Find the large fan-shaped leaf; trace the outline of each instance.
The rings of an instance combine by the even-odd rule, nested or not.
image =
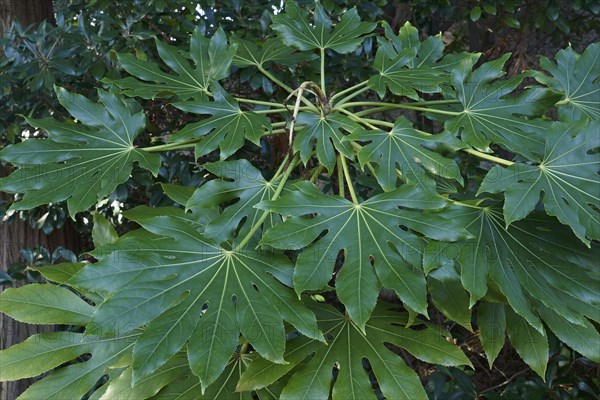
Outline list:
[[[285,5],[285,12],[275,16],[272,27],[279,35],[286,45],[295,47],[301,50],[322,49],[331,49],[343,54],[353,52],[362,42],[365,34],[370,33],[375,27],[376,23],[361,22],[355,7],[345,11],[340,20],[332,30],[332,22],[320,3],[316,2],[313,21],[309,21],[307,14],[299,8],[295,1],[288,0]]]
[[[212,208],[237,200],[237,202],[228,205],[222,213],[211,221],[206,227],[204,232],[205,236],[221,243],[232,238],[232,234],[236,231],[242,219],[246,219],[243,226],[238,235],[244,236],[260,217],[263,212],[253,207],[258,203],[272,198],[279,180],[267,181],[258,169],[246,160],[237,160],[203,164],[205,169],[223,179],[211,180],[196,190],[185,206],[191,208],[195,207]],[[270,215],[265,222],[266,227],[273,226],[280,218],[275,215]]]
[[[281,399],[314,399],[329,398],[330,392],[333,399],[376,399],[368,372],[364,368],[364,359],[368,360],[383,396],[390,399],[420,400],[428,398],[415,372],[407,366],[401,358],[387,347],[386,343],[405,349],[423,361],[455,366],[471,364],[458,347],[451,344],[433,329],[428,329],[417,322],[421,330],[408,329],[403,326],[407,321],[407,316],[380,306],[376,309],[363,330],[332,307],[324,304],[315,304],[311,307],[318,314],[319,323],[328,338],[328,345],[304,338],[294,339],[288,342],[286,357],[291,363],[287,365],[277,365],[260,358],[251,363],[240,379],[238,390],[246,390],[264,387],[294,368],[291,378],[282,393]],[[333,370],[337,366],[337,378],[333,384]],[[299,364],[308,358],[307,362]]]
[[[600,154],[597,150],[600,146],[600,121],[583,121],[567,124],[555,123],[546,135],[545,154],[540,164],[536,166],[521,163],[505,168],[496,166],[488,173],[479,191],[494,193],[505,191],[504,215],[507,224],[522,219],[534,209],[540,200],[540,192],[544,193],[543,200],[544,208],[547,213],[556,217],[563,223],[570,226],[574,233],[585,243],[589,243],[589,239],[600,239],[600,184],[598,177],[600,170]]]
[[[236,66],[243,67],[253,66],[260,67],[266,67],[273,63],[287,65],[293,67],[297,65],[300,61],[306,61],[316,58],[315,54],[304,52],[296,52],[294,48],[287,46],[278,38],[270,38],[262,42],[252,42],[248,40],[238,38],[234,38],[232,42],[237,45],[237,50],[234,57],[233,62]]]
[[[426,297],[425,280],[419,265],[423,243],[421,238],[400,228],[401,225],[443,240],[458,240],[469,235],[440,214],[403,210],[398,207],[425,208],[444,207],[445,201],[417,188],[405,186],[395,191],[376,196],[357,205],[341,197],[324,195],[313,184],[299,183],[294,191],[276,201],[261,203],[258,207],[293,217],[267,231],[260,243],[283,249],[306,249],[299,255],[294,272],[294,288],[299,293],[305,290],[322,289],[330,279],[339,251],[344,251],[344,264],[336,279],[337,294],[346,307],[349,314],[359,327],[364,327],[375,305],[381,284],[396,291],[404,302],[413,309],[426,314]],[[304,216],[313,214],[318,215],[312,219]]]
[[[600,43],[593,43],[580,55],[570,47],[559,51],[555,57],[557,65],[543,56],[540,61],[541,66],[552,75],[552,78],[540,72],[534,72],[535,79],[539,82],[547,85],[564,96],[560,102],[559,117],[562,121],[577,120],[587,117],[594,119],[600,119],[600,71],[598,67],[600,55]]]
[[[237,344],[240,332],[263,356],[276,362],[284,362],[282,357],[284,342],[283,319],[287,320],[308,336],[320,338],[314,316],[294,295],[292,291],[274,278],[290,283],[292,265],[286,257],[269,251],[257,251],[246,249],[234,251],[224,249],[201,235],[193,224],[167,215],[135,220],[148,232],[130,233],[114,244],[119,250],[102,258],[98,263],[85,268],[70,281],[78,287],[111,288],[114,292],[98,309],[92,319],[88,332],[96,326],[106,329],[111,327],[125,333],[145,324],[146,328],[134,345],[133,378],[136,382],[153,372],[175,354],[187,342],[190,365],[205,387],[215,381],[222,372]],[[115,276],[121,281],[115,285]]]
[[[209,87],[213,80],[219,80],[228,77],[236,45],[227,45],[227,38],[223,30],[219,28],[210,40],[201,34],[199,29],[194,30],[191,38],[189,55],[172,46],[164,43],[156,39],[156,44],[159,55],[164,62],[175,74],[164,72],[156,63],[139,59],[130,54],[119,54],[118,58],[123,68],[133,76],[147,82],[141,82],[131,77],[118,80],[103,79],[107,82],[116,84],[125,94],[149,99],[157,97],[169,97],[175,95],[183,100],[189,99],[204,100],[209,92]],[[190,56],[195,66],[190,65]]]
[[[538,116],[547,111],[561,96],[545,88],[535,87],[526,89],[520,94],[513,93],[525,77],[521,74],[504,80],[496,80],[504,75],[502,68],[510,55],[506,55],[497,60],[488,62],[471,72],[474,60],[469,58],[453,70],[451,80],[462,107],[458,116],[452,118],[446,122],[446,128],[466,142],[481,151],[490,152],[489,143],[500,144],[514,152],[536,161],[543,150],[545,132],[551,124],[542,120],[525,118]]]
[[[80,124],[61,122],[52,119],[27,119],[28,123],[37,128],[44,130],[48,134],[48,139],[30,139],[18,144],[9,146],[0,152],[0,158],[19,167],[13,174],[0,180],[2,190],[11,193],[25,193],[21,200],[12,204],[11,209],[20,210],[67,199],[68,208],[71,215],[86,210],[98,200],[114,191],[118,184],[125,182],[130,176],[134,162],[156,174],[160,165],[160,156],[146,152],[134,146],[134,139],[145,129],[145,117],[143,112],[133,112],[128,104],[121,98],[99,89],[100,104],[95,103],[80,95],[57,88],[56,93],[59,101]]]
[[[204,138],[196,146],[196,154],[197,158],[209,153],[219,147],[221,160],[228,158],[243,146],[246,138],[258,145],[262,134],[271,129],[270,120],[264,116],[248,111],[242,111],[236,101],[217,85],[213,85],[213,93],[214,101],[200,101],[176,103],[174,105],[183,111],[210,115],[212,116],[199,122],[187,125],[170,138],[170,142],[179,142],[200,137]]]
[[[455,149],[465,146],[454,138],[447,134],[429,135],[413,128],[412,123],[403,117],[399,117],[396,121],[393,128],[388,132],[377,130],[370,130],[360,129],[343,139],[370,142],[358,152],[358,159],[362,167],[368,162],[373,162],[377,165],[374,170],[377,179],[384,190],[389,191],[395,189],[397,180],[396,170],[398,166],[407,182],[416,184],[423,189],[430,188],[433,180],[427,175],[426,171],[443,177],[453,179],[462,184],[463,180],[458,166],[453,160],[446,158],[434,151],[426,148],[440,143]]]

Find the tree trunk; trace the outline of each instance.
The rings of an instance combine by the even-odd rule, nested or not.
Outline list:
[[[78,233],[68,221],[63,229],[53,231],[51,235],[46,235],[40,230],[33,229],[26,221],[16,220],[10,223],[0,222],[0,270],[5,271],[9,265],[19,260],[22,247],[34,248],[42,246],[53,252],[58,246],[62,246],[77,253],[81,250],[81,239]],[[54,13],[52,0],[0,0],[0,38],[13,20],[18,20],[24,27],[45,20],[54,24]],[[38,326],[18,323],[5,315],[0,314],[0,349],[4,349],[22,341],[33,334],[53,331],[52,326]],[[32,383],[31,379],[14,382],[0,382],[0,400],[14,400]],[[0,191],[0,200],[11,201],[12,197]],[[7,175],[9,169],[0,166],[0,177]],[[10,286],[19,286],[18,282]],[[0,291],[6,287],[0,287]]]
[[[16,19],[23,27],[33,23],[37,23],[45,20],[51,23],[55,23],[53,4],[53,0],[0,0],[0,27],[2,31],[6,30],[10,23]]]

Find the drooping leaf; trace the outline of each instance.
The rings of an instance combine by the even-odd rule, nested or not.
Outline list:
[[[91,358],[55,370],[47,376],[32,385],[18,398],[28,400],[53,399],[71,399],[80,398],[93,388],[109,367],[117,365],[130,356],[133,345],[132,339],[135,335],[131,336],[102,338],[89,336],[85,337],[80,333],[62,331],[31,336],[26,340],[7,349],[0,351],[0,380],[7,381],[33,377],[66,363],[86,354],[91,354]]]
[[[469,305],[469,298],[468,294],[461,285],[460,276],[455,270],[453,264],[447,264],[447,265],[434,271],[428,276],[427,283],[432,300],[437,309],[441,311],[444,316],[461,325],[472,332],[471,321],[471,311]]]
[[[447,134],[429,135],[414,129],[411,122],[404,117],[400,117],[396,121],[393,128],[388,132],[379,130],[370,130],[360,129],[347,136],[343,140],[365,141],[369,143],[358,152],[358,159],[362,168],[368,161],[376,164],[374,172],[382,188],[387,191],[395,189],[397,180],[396,168],[400,169],[407,182],[415,184],[423,189],[431,187],[432,180],[426,172],[454,180],[463,185],[463,178],[455,161],[444,157],[438,153],[427,148],[438,143],[457,149],[464,146],[459,141]]]
[[[205,208],[214,208],[237,199],[237,202],[228,205],[221,214],[212,220],[206,227],[204,235],[220,243],[233,238],[233,234],[237,229],[241,221],[245,218],[244,224],[238,235],[243,237],[262,215],[263,211],[259,210],[254,207],[258,203],[272,198],[279,181],[267,181],[258,169],[246,160],[237,160],[203,164],[204,168],[221,179],[211,180],[196,190],[187,203],[186,208],[200,207]],[[280,219],[274,215],[270,215],[265,222],[266,227],[272,226]]]
[[[283,318],[307,336],[321,338],[314,316],[281,281],[291,284],[292,263],[284,256],[273,252],[245,249],[232,251],[224,249],[201,235],[196,226],[181,219],[164,215],[134,219],[145,229],[127,234],[115,243],[118,250],[101,258],[99,262],[84,269],[70,281],[74,286],[104,288],[113,292],[94,314],[90,326],[117,329],[121,332],[128,332],[142,325],[147,327],[136,341],[133,354],[133,381],[137,382],[150,374],[167,361],[187,343],[189,361],[193,371],[201,380],[203,387],[207,387],[218,378],[236,347],[240,332],[261,355],[276,362],[284,362],[282,357],[284,342]],[[94,333],[88,326],[87,333]]]
[[[319,2],[315,2],[315,9],[312,21],[310,21],[306,12],[300,9],[295,1],[289,0],[285,3],[285,12],[274,16],[272,28],[277,32],[285,44],[302,50],[321,49],[331,49],[341,54],[349,53],[357,49],[364,40],[364,35],[370,33],[375,27],[376,23],[361,22],[356,9],[352,8],[344,12],[340,20],[332,29],[333,23]]]
[[[446,121],[445,127],[456,136],[460,136],[464,142],[483,152],[490,152],[489,143],[500,144],[512,151],[536,161],[543,152],[545,134],[551,123],[540,119],[527,119],[527,117],[536,117],[547,111],[559,98],[558,94],[547,89],[539,87],[534,87],[523,90],[520,94],[515,94],[515,90],[524,79],[525,75],[518,75],[502,80],[497,80],[504,75],[503,66],[510,55],[506,55],[496,60],[485,63],[471,72],[475,60],[468,59],[452,70],[451,80],[460,102],[459,114]]]
[[[182,100],[193,99],[199,101],[204,101],[212,82],[228,77],[230,68],[236,49],[236,44],[228,45],[225,33],[220,27],[210,39],[203,36],[199,29],[195,29],[191,37],[189,53],[182,52],[175,47],[157,40],[156,45],[160,57],[164,62],[175,74],[165,72],[154,62],[139,59],[130,54],[118,54],[120,65],[128,72],[137,79],[130,77],[117,80],[106,79],[102,81],[114,84],[121,89],[124,94],[150,99],[158,97],[169,97],[176,96]],[[193,67],[190,61],[190,57],[193,62]]]
[[[506,327],[505,306],[499,303],[481,302],[478,308],[477,315],[477,322],[479,329],[481,343],[485,351],[490,370],[494,361],[500,352],[505,342],[505,331]]]
[[[461,280],[464,287],[471,293],[471,305],[484,296],[488,289],[488,279],[492,280],[499,288],[511,308],[537,330],[542,331],[542,325],[531,303],[531,299],[535,299],[550,307],[574,324],[582,324],[585,316],[597,314],[600,304],[600,296],[595,288],[600,282],[599,277],[594,272],[595,258],[599,256],[597,246],[591,251],[568,235],[564,227],[555,220],[538,215],[513,224],[507,229],[498,209],[491,207],[462,206],[458,207],[451,206],[443,211],[447,218],[452,218],[456,223],[466,227],[476,238],[451,245],[456,256],[461,268]],[[552,236],[546,233],[553,232]]]
[[[357,205],[341,197],[322,194],[314,185],[303,182],[296,185],[295,190],[273,202],[260,203],[257,207],[292,217],[268,230],[264,235],[260,243],[283,249],[304,249],[298,258],[294,272],[294,288],[298,294],[305,290],[317,290],[323,288],[331,278],[339,252],[344,250],[344,264],[336,279],[337,294],[355,323],[362,328],[369,318],[376,302],[381,285],[394,290],[407,305],[421,313],[426,314],[425,283],[420,261],[424,242],[413,233],[400,229],[401,225],[443,240],[457,240],[468,236],[461,228],[435,213],[423,213],[399,208],[404,207],[419,209],[444,207],[445,201],[417,188],[405,186],[395,191],[379,195]],[[314,218],[304,217],[316,214]]]
[[[526,363],[541,377],[545,380],[545,373],[549,357],[549,346],[545,331],[542,328],[541,332],[532,328],[530,324],[523,318],[508,308],[506,314],[507,321],[506,328],[509,339],[517,352]]]
[[[21,322],[36,324],[55,324],[86,325],[94,312],[94,308],[68,289],[50,284],[32,284],[17,288],[7,288],[0,295],[0,311]]]
[[[383,98],[386,92],[386,85],[393,94],[413,98],[419,100],[417,92],[429,93],[440,92],[442,84],[448,83],[449,74],[444,71],[445,64],[436,64],[442,58],[444,46],[440,35],[432,36],[421,42],[416,28],[406,22],[400,29],[399,34],[395,35],[388,23],[383,23],[386,39],[378,37],[378,49],[372,66],[380,73],[369,79],[369,86],[378,92],[379,96]]]
[[[264,387],[285,374],[293,367],[292,375],[281,395],[281,399],[294,399],[301,398],[312,399],[329,398],[329,393],[333,399],[376,399],[368,374],[364,367],[363,359],[367,359],[381,391],[386,398],[413,400],[428,399],[415,372],[407,366],[402,359],[383,343],[388,343],[404,349],[423,361],[455,366],[471,364],[458,347],[454,346],[432,329],[415,330],[404,327],[408,315],[389,310],[382,306],[377,307],[363,329],[329,305],[315,303],[311,308],[315,310],[319,320],[319,324],[328,339],[328,345],[302,337],[288,341],[286,357],[290,364],[278,365],[259,358],[251,364],[241,378],[238,389],[246,389]],[[332,372],[336,365],[339,369],[334,384]]]
[[[48,139],[31,139],[7,147],[0,152],[0,158],[20,167],[8,177],[0,179],[0,185],[3,191],[11,193],[25,193],[21,200],[12,204],[10,209],[19,210],[32,208],[40,205],[67,200],[69,212],[73,217],[77,212],[86,210],[99,199],[113,192],[119,184],[125,182],[130,176],[134,162],[156,175],[160,164],[160,156],[145,151],[134,146],[134,139],[144,130],[146,118],[143,112],[132,112],[131,108],[122,98],[101,90],[98,91],[100,103],[95,103],[80,95],[68,92],[62,88],[57,88],[56,93],[59,101],[80,124],[61,122],[52,119],[27,119],[29,124],[44,131],[48,134]]]
[[[97,245],[112,244],[118,239],[118,235],[111,222],[106,219],[103,215],[98,212],[93,212],[93,221],[92,236],[93,242]]]
[[[598,174],[600,170],[600,154],[597,150],[600,146],[600,121],[583,121],[565,124],[556,122],[546,134],[546,145],[543,159],[538,166],[520,163],[506,168],[497,166],[490,170],[480,188],[480,192],[498,193],[505,191],[504,215],[507,224],[520,220],[532,212],[540,200],[540,192],[544,193],[543,202],[546,213],[555,216],[563,223],[570,226],[574,233],[585,243],[589,243],[589,239],[600,239],[600,184],[598,180]]]
[[[220,148],[220,158],[223,160],[228,158],[243,146],[246,138],[258,145],[263,134],[271,128],[270,120],[264,116],[248,111],[242,111],[235,100],[219,87],[215,86],[213,92],[214,101],[199,101],[175,103],[176,107],[184,111],[200,114],[208,114],[212,116],[197,123],[192,123],[187,125],[171,137],[170,141],[176,143],[199,137],[203,138],[196,146],[196,159],[211,152],[218,147]]]
[[[600,43],[591,43],[581,55],[569,47],[558,52],[555,58],[556,64],[545,57],[540,58],[540,66],[553,76],[548,76],[539,70],[533,73],[537,81],[548,86],[557,92],[561,93],[563,97],[559,103],[559,119],[566,122],[575,121],[587,117],[591,119],[600,119],[600,72],[597,67],[600,55]]]

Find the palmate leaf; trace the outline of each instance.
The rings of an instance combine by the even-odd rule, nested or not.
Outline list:
[[[407,322],[407,315],[390,310],[383,306],[378,306],[362,330],[355,323],[329,305],[314,303],[311,307],[318,316],[319,324],[328,339],[328,345],[302,337],[289,341],[285,355],[290,364],[277,365],[259,357],[251,363],[240,379],[238,390],[247,390],[260,388],[270,384],[291,370],[292,375],[281,395],[280,399],[321,399],[325,398],[342,399],[376,399],[369,374],[364,367],[364,359],[367,359],[384,397],[391,399],[421,400],[428,398],[416,373],[404,363],[402,359],[384,344],[388,343],[406,350],[420,360],[451,366],[470,365],[469,361],[459,348],[451,344],[434,329],[430,329],[419,322],[414,325],[424,329],[415,330],[404,327]],[[339,369],[334,384],[333,375],[334,366]]]
[[[407,22],[400,29],[398,35],[394,34],[389,24],[383,23],[386,39],[378,37],[378,50],[372,66],[380,73],[369,79],[369,86],[378,92],[380,98],[386,94],[386,85],[393,94],[418,99],[417,91],[427,93],[440,92],[442,84],[448,84],[450,74],[445,71],[447,64],[439,62],[443,55],[444,45],[440,35],[428,37],[423,43],[419,39],[418,30]]]
[[[600,119],[600,84],[599,80],[600,72],[597,67],[600,55],[600,43],[591,43],[581,55],[569,47],[556,53],[556,64],[543,56],[540,60],[541,67],[553,76],[549,76],[539,71],[533,73],[537,81],[548,86],[564,96],[561,100],[559,108],[559,119],[566,122],[570,120],[577,120],[587,117],[591,119]]]
[[[356,9],[352,8],[344,12],[339,22],[332,28],[332,22],[320,3],[316,1],[313,20],[309,21],[307,13],[301,10],[294,0],[288,0],[285,4],[285,12],[274,16],[272,27],[286,45],[294,47],[300,50],[325,49],[330,49],[343,54],[349,53],[357,49],[364,39],[364,35],[369,33],[375,29],[376,23],[361,22]]]
[[[395,191],[376,196],[357,205],[341,197],[322,194],[315,186],[306,182],[295,185],[295,190],[275,201],[261,203],[257,207],[289,216],[284,223],[276,225],[265,233],[260,243],[283,249],[305,249],[298,257],[293,278],[294,288],[298,294],[305,290],[321,290],[331,278],[339,251],[344,251],[344,264],[336,279],[337,294],[352,319],[362,330],[375,306],[381,285],[394,290],[409,307],[423,314],[427,313],[425,281],[420,261],[424,240],[411,232],[400,229],[401,225],[441,240],[458,240],[469,236],[466,232],[439,213],[426,213],[398,208],[431,209],[443,207],[446,201],[418,188],[405,186]],[[318,214],[313,218],[304,218],[312,214]]]
[[[184,111],[199,114],[208,114],[212,116],[197,123],[188,124],[175,134],[171,136],[170,141],[175,143],[201,137],[203,138],[195,147],[196,159],[207,154],[219,147],[221,160],[227,159],[243,146],[246,138],[259,146],[260,138],[266,131],[271,130],[271,122],[267,117],[248,111],[242,111],[237,102],[218,85],[213,85],[213,93],[214,101],[199,101],[175,103],[174,106]]]
[[[219,243],[232,239],[241,222],[245,219],[243,226],[237,235],[243,237],[257,221],[263,212],[254,207],[257,203],[273,198],[279,179],[268,181],[263,177],[262,173],[246,160],[237,160],[203,164],[204,168],[221,179],[215,179],[211,180],[196,190],[186,204],[187,209],[197,207],[204,209],[218,207],[237,199],[236,202],[227,206],[222,213],[209,222],[204,231],[205,236]],[[277,216],[271,213],[265,222],[265,227],[271,227],[282,220]]]
[[[374,170],[375,175],[382,188],[386,191],[395,190],[397,181],[396,168],[400,168],[406,182],[414,184],[424,189],[430,188],[433,181],[426,172],[454,180],[463,185],[463,179],[455,161],[444,157],[428,148],[440,143],[455,150],[465,146],[449,134],[430,135],[413,128],[412,123],[404,117],[400,117],[396,121],[393,128],[389,131],[360,129],[347,136],[342,140],[349,140],[370,142],[359,151],[358,158],[362,168],[368,161],[377,164]]]
[[[236,50],[236,44],[228,45],[225,33],[220,27],[210,39],[203,36],[199,29],[195,29],[191,37],[189,54],[181,51],[173,46],[156,40],[157,49],[160,57],[164,62],[175,74],[164,72],[156,63],[139,59],[130,54],[119,54],[118,58],[122,67],[135,78],[129,77],[117,80],[106,79],[102,81],[114,84],[121,89],[123,93],[132,96],[137,96],[147,99],[176,96],[183,100],[191,99],[203,101],[209,92],[209,86],[215,81],[226,78],[229,74],[230,67]],[[147,82],[141,82],[134,78],[140,79]],[[193,67],[190,63],[190,57],[193,62]]]
[[[330,114],[325,117],[311,113],[300,113],[297,118],[297,123],[302,126],[297,131],[293,146],[294,150],[299,152],[302,161],[306,164],[312,155],[314,145],[316,148],[316,154],[320,163],[325,166],[330,173],[333,171],[336,163],[336,150],[341,154],[351,159],[354,158],[354,151],[352,145],[349,141],[344,140],[344,131],[350,133],[361,127],[347,117],[339,114]]]
[[[133,112],[130,106],[121,98],[102,90],[98,91],[100,104],[91,101],[80,95],[68,92],[62,88],[57,88],[56,93],[59,101],[80,124],[61,122],[52,119],[27,119],[29,124],[46,132],[48,139],[29,139],[15,145],[8,146],[0,152],[0,158],[19,167],[11,176],[0,179],[0,186],[3,191],[11,193],[24,193],[22,199],[12,204],[10,209],[19,210],[32,208],[40,205],[67,200],[69,213],[73,216],[78,212],[86,210],[103,197],[112,193],[119,184],[125,182],[130,176],[134,163],[156,175],[160,166],[160,156],[146,152],[134,146],[134,140],[145,128],[146,119],[143,112]]]
[[[111,292],[110,297],[98,307],[86,332],[93,334],[95,326],[126,333],[146,324],[145,330],[136,341],[133,353],[133,383],[137,382],[152,373],[174,355],[187,343],[189,363],[205,389],[219,377],[236,348],[240,332],[261,355],[275,362],[283,362],[284,336],[283,320],[290,322],[303,334],[317,339],[321,338],[314,316],[282,282],[291,283],[292,263],[284,256],[271,251],[239,250],[227,250],[202,236],[197,226],[179,218],[165,215],[133,219],[145,229],[129,233],[115,243],[117,250],[100,258],[99,262],[85,268],[70,280],[77,287],[90,288]]]
[[[254,42],[240,38],[234,37],[231,42],[237,45],[237,50],[233,59],[233,64],[239,67],[246,67],[253,66],[267,68],[270,64],[275,63],[295,67],[299,62],[312,60],[318,57],[314,54],[306,52],[297,52],[294,48],[287,46],[278,38],[269,38],[262,42]]]
[[[600,146],[600,121],[584,121],[565,123],[554,123],[546,135],[546,143],[543,160],[537,166],[519,163],[507,168],[496,166],[489,171],[481,185],[480,192],[498,193],[505,192],[504,215],[507,224],[520,220],[532,212],[540,200],[540,192],[544,193],[542,200],[546,213],[555,216],[563,223],[570,226],[574,233],[584,242],[589,244],[589,239],[600,239],[600,183],[598,179],[600,168],[600,154],[597,150]]]
[[[537,87],[527,88],[518,95],[514,92],[525,76],[519,75],[503,80],[497,80],[504,75],[503,66],[510,55],[508,54],[496,60],[485,63],[471,72],[474,63],[477,59],[468,59],[452,70],[451,79],[462,108],[459,115],[447,120],[444,127],[468,144],[481,151],[490,152],[489,143],[500,144],[512,151],[533,160],[537,160],[543,151],[545,131],[550,127],[550,122],[538,119],[526,118],[539,116],[545,112],[559,99],[560,95],[545,88]]]
[[[444,212],[458,224],[466,227],[475,237],[469,241],[446,245],[439,252],[451,258],[455,256],[461,268],[461,280],[464,287],[470,292],[472,305],[496,285],[511,308],[539,332],[544,332],[540,320],[532,304],[533,299],[551,308],[572,324],[585,325],[585,317],[598,319],[600,308],[600,296],[597,290],[600,280],[596,268],[597,259],[600,255],[597,245],[591,250],[572,238],[567,230],[553,218],[538,215],[513,224],[507,229],[504,224],[501,213],[497,208],[469,206],[452,206]],[[427,247],[437,247],[440,243],[430,242]]]

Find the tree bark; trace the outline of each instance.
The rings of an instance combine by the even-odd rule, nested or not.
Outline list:
[[[0,270],[6,271],[9,265],[19,260],[21,249],[25,247],[33,248],[42,246],[53,252],[59,245],[78,253],[82,247],[81,237],[68,220],[63,229],[53,231],[51,235],[46,235],[40,230],[32,228],[27,221],[16,220],[10,223],[0,222]],[[23,27],[46,20],[51,23],[55,22],[52,0],[0,0],[0,38],[13,20],[19,21]],[[23,324],[17,322],[5,315],[0,314],[0,349],[4,349],[22,341],[33,334],[53,331],[53,326],[42,326]],[[0,400],[14,400],[32,383],[33,379],[27,379],[15,382],[0,382]],[[13,197],[2,192],[0,187],[0,200],[11,201]],[[0,177],[8,174],[8,168],[0,166]],[[20,282],[9,286],[21,286]],[[8,286],[0,286],[0,292]]]

